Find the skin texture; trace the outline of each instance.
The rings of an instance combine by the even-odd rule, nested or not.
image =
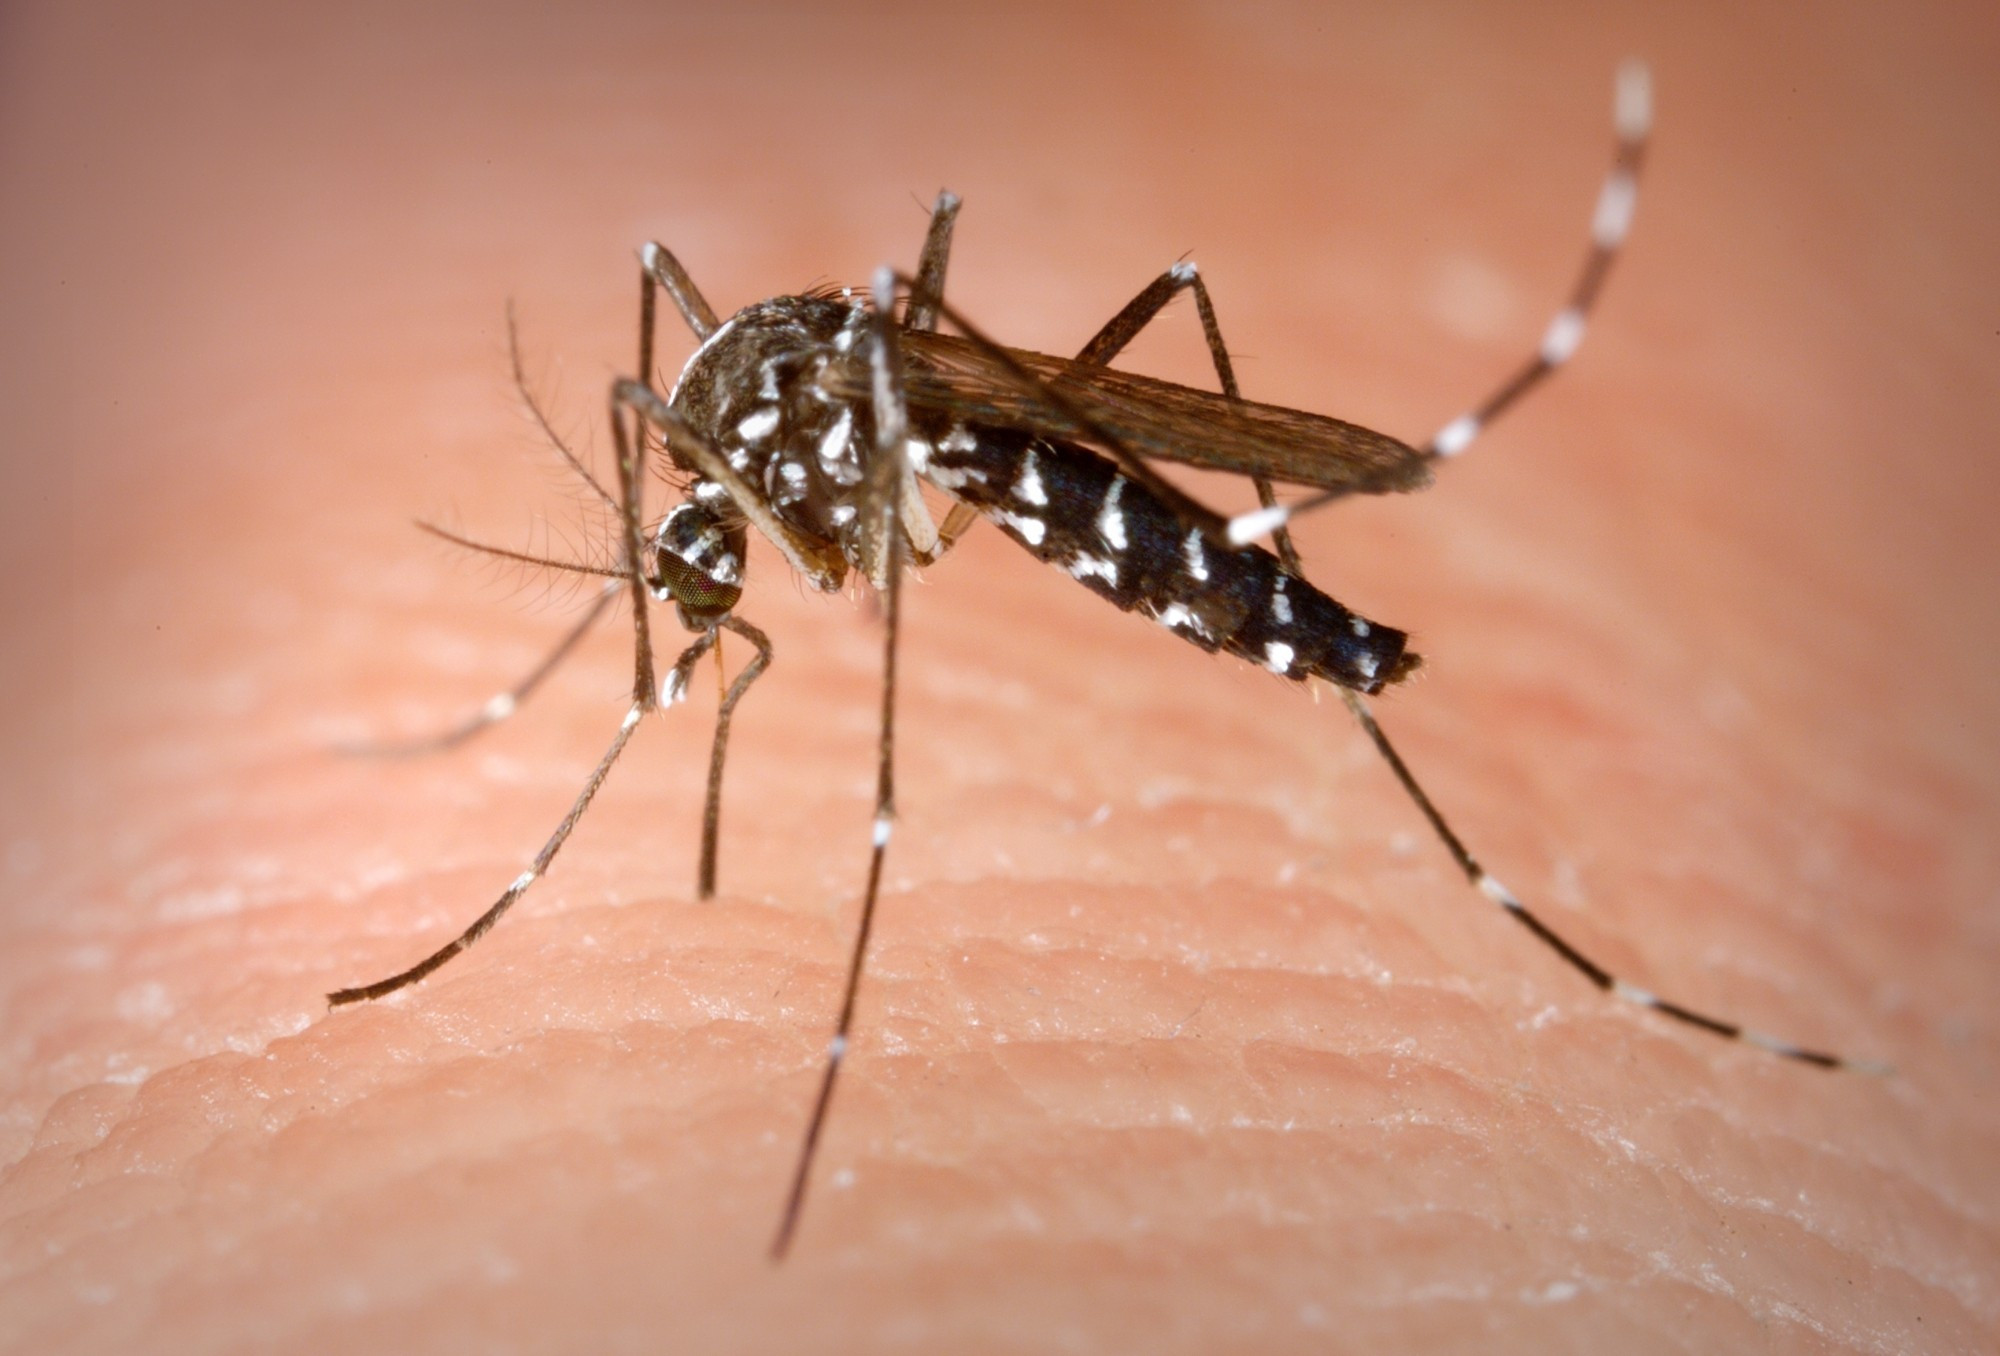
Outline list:
[[[1756,15],[1159,10],[1086,20],[860,12],[444,18],[8,11],[0,86],[8,438],[4,906],[0,914],[0,1350],[165,1350],[1977,1350],[2000,1337],[1996,863],[1995,269],[1994,18],[1968,7]],[[1423,438],[1526,353],[1567,284],[1609,145],[1609,75],[1628,53],[1653,62],[1661,119],[1632,241],[1578,362],[1420,498],[1345,505],[1300,531],[1313,578],[1359,611],[1411,630],[1431,666],[1377,710],[1475,852],[1591,954],[1637,984],[1796,1039],[1895,1062],[1895,1077],[1829,1076],[1679,1029],[1599,996],[1466,887],[1340,710],[1109,610],[986,529],[908,590],[899,823],[859,1029],[796,1254],[777,1271],[764,1258],[829,1027],[866,853],[880,629],[868,607],[804,594],[763,550],[742,609],[778,647],[738,718],[717,902],[691,900],[707,716],[696,701],[647,726],[546,881],[477,949],[397,1000],[328,1014],[322,993],[410,964],[488,905],[562,815],[624,711],[630,627],[611,624],[506,729],[429,761],[344,760],[332,743],[440,729],[531,667],[580,599],[418,537],[419,513],[508,545],[587,550],[586,522],[508,389],[502,303],[519,303],[534,383],[579,446],[605,452],[602,391],[632,363],[637,244],[668,242],[719,309],[914,258],[934,191],[964,195],[950,294],[1010,343],[1071,351],[1162,267],[1194,251],[1250,393]],[[1126,362],[1205,384],[1192,307],[1177,305]]]

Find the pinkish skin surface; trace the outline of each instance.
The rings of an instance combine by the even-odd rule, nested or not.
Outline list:
[[[0,99],[9,437],[5,873],[0,962],[0,1349],[19,1351],[1972,1351],[2000,1337],[2000,1115],[1996,1079],[1996,349],[1994,16],[1975,7],[1622,21],[1554,8],[1486,15],[1157,10],[1091,21],[849,13],[428,20],[9,11]],[[1252,393],[1424,436],[1518,358],[1565,286],[1605,154],[1610,70],[1631,52],[1653,61],[1662,117],[1634,239],[1578,363],[1423,498],[1347,506],[1302,532],[1316,577],[1353,606],[1414,630],[1432,668],[1380,709],[1459,827],[1499,875],[1630,980],[1787,1035],[1897,1062],[1894,1079],[1827,1075],[1681,1030],[1600,997],[1465,888],[1340,711],[1113,613],[985,530],[911,592],[899,831],[859,1035],[796,1256],[777,1271],[764,1258],[827,1030],[865,858],[878,633],[865,608],[802,594],[767,551],[744,607],[779,649],[737,726],[720,901],[690,900],[706,716],[694,703],[647,727],[550,877],[474,952],[398,1000],[328,1014],[321,994],[405,966],[472,917],[522,868],[618,725],[628,658],[612,627],[506,730],[429,762],[342,761],[329,742],[441,726],[529,667],[568,612],[407,529],[428,513],[514,546],[575,516],[507,387],[501,305],[518,299],[539,386],[580,441],[603,448],[601,391],[632,359],[633,247],[663,238],[722,308],[913,256],[936,187],[965,195],[952,294],[1014,343],[1073,348],[1161,266],[1195,250]],[[1176,311],[1133,364],[1202,381],[1192,312]]]

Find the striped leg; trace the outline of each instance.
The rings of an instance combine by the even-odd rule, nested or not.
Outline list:
[[[784,1259],[796,1234],[814,1161],[843,1059],[847,1053],[894,817],[893,743],[900,590],[907,545],[900,522],[900,487],[907,473],[907,412],[904,399],[901,358],[892,311],[895,275],[884,268],[874,282],[875,329],[872,371],[876,437],[863,520],[872,523],[864,550],[863,568],[880,589],[885,636],[876,797],[869,871],[835,1031],[829,1043],[819,1091],[808,1124],[772,1252],[774,1262]]]
[[[1440,460],[1461,455],[1497,417],[1548,378],[1574,355],[1586,332],[1589,315],[1633,220],[1639,175],[1652,122],[1650,78],[1645,65],[1631,61],[1618,72],[1615,101],[1617,141],[1614,164],[1602,186],[1594,212],[1590,243],[1580,275],[1566,302],[1549,325],[1536,351],[1515,373],[1484,400],[1444,426],[1422,449],[1427,459]],[[1228,526],[1232,543],[1245,545],[1277,530],[1292,519],[1343,496],[1347,491],[1334,490],[1316,494],[1286,506],[1273,505],[1238,516]]]
[[[614,386],[609,413],[618,454],[621,536],[619,577],[630,590],[634,615],[634,673],[632,703],[616,735],[561,824],[537,854],[529,869],[521,874],[494,903],[457,938],[408,969],[371,984],[342,989],[327,995],[331,1006],[378,998],[421,980],[479,940],[525,893],[546,870],[582,817],[646,712],[656,708],[656,694],[647,609],[647,590],[641,567],[641,478],[634,439],[627,435],[624,411]],[[697,640],[676,664],[674,676],[684,689],[688,671],[714,641],[712,631]]]
[[[544,873],[588,807],[645,713],[645,703],[635,703],[628,711],[617,734],[567,815],[538,853],[533,862],[481,916],[452,941],[408,969],[371,984],[341,989],[327,995],[330,1007],[376,999],[421,980],[479,940],[523,896],[531,885]]]
[[[458,937],[410,968],[371,984],[343,989],[327,995],[331,1006],[378,998],[421,980],[481,939],[546,871],[590,805],[647,710],[654,708],[649,680],[645,698],[633,701],[612,743],[592,773],[566,817],[536,855],[530,867],[511,884],[499,899]],[[727,734],[727,713],[769,660],[769,646],[762,633],[742,622],[730,626],[758,646],[761,655],[737,679],[721,717],[711,768],[711,787],[719,785],[721,753]],[[712,629],[702,634],[679,656],[663,687],[662,696],[669,703],[677,701],[690,684],[693,669],[715,643],[718,633]]]
[[[1744,1042],[1779,1056],[1823,1068],[1840,1068],[1880,1075],[1889,1071],[1885,1065],[1810,1049],[1680,1005],[1614,976],[1542,921],[1477,861],[1449,826],[1380,727],[1364,699],[1354,691],[1339,688],[1343,700],[1466,877],[1479,892],[1500,907],[1599,989],[1626,1001],[1650,1009],[1682,1023],[1728,1039]]]

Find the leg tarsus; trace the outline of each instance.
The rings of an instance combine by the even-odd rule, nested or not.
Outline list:
[[[1751,1045],[1778,1056],[1817,1067],[1850,1069],[1858,1072],[1885,1073],[1885,1066],[1802,1047],[1675,1003],[1621,979],[1589,957],[1532,912],[1481,865],[1452,830],[1379,725],[1362,696],[1343,687],[1339,691],[1352,714],[1471,885],[1508,914],[1600,990],[1694,1028]]]
[[[1486,398],[1442,427],[1423,448],[1421,455],[1430,462],[1461,455],[1497,417],[1549,377],[1572,356],[1583,339],[1592,307],[1629,230],[1650,126],[1650,85],[1645,66],[1631,62],[1619,71],[1615,110],[1618,139],[1613,166],[1601,188],[1593,219],[1590,245],[1580,272],[1566,302],[1548,326],[1536,353]],[[1231,521],[1229,533],[1231,541],[1245,545],[1282,528],[1287,522],[1346,496],[1352,489],[1328,489],[1280,508],[1274,504]]]
[[[635,704],[628,712],[618,732],[561,824],[540,850],[529,869],[521,874],[490,908],[456,938],[414,966],[372,984],[338,990],[327,996],[331,1007],[375,999],[423,979],[480,939],[526,892],[533,883],[543,875],[591,803],[643,716],[646,704]]]
[[[1460,455],[1491,422],[1566,362],[1580,345],[1592,308],[1629,229],[1651,121],[1649,79],[1643,65],[1630,64],[1619,71],[1617,97],[1618,140],[1613,165],[1602,185],[1594,214],[1590,246],[1567,300],[1550,323],[1536,352],[1488,397],[1444,427],[1422,450],[1427,458],[1438,459]]]

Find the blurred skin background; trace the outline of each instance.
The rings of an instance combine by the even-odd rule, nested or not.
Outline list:
[[[0,796],[0,1346],[31,1350],[863,1348],[1977,1350],[2000,1333],[1994,1006],[1996,324],[1996,22],[1988,8],[1203,7],[344,8],[339,11],[12,5],[0,13],[0,396],[7,411]],[[1068,353],[1170,262],[1200,261],[1248,394],[1423,438],[1513,367],[1568,287],[1609,150],[1611,72],[1628,55],[1651,61],[1661,111],[1635,230],[1578,360],[1421,498],[1342,506],[1300,532],[1312,577],[1355,609],[1412,631],[1432,666],[1382,714],[1473,849],[1596,957],[1639,984],[1785,1035],[1897,1063],[1894,1080],[1823,1077],[1614,1008],[1469,893],[1340,711],[1111,612],[986,529],[909,591],[899,830],[862,1020],[796,1258],[777,1273],[763,1259],[828,1027],[865,858],[879,635],[868,608],[806,595],[756,547],[743,613],[773,634],[778,662],[738,719],[717,903],[691,901],[706,715],[693,703],[646,730],[546,882],[478,949],[396,1003],[327,1015],[322,994],[406,966],[469,921],[533,855],[618,723],[630,646],[615,622],[510,726],[447,758],[389,765],[333,757],[335,741],[438,729],[529,669],[576,608],[572,592],[456,555],[410,530],[421,515],[504,545],[588,550],[588,527],[509,388],[503,308],[518,306],[530,381],[575,443],[604,459],[603,392],[633,361],[638,244],[673,247],[718,309],[911,260],[940,186],[964,196],[950,295],[1008,343]],[[1191,307],[1177,306],[1128,355],[1139,370],[1210,385]],[[691,346],[668,322],[666,377]]]

